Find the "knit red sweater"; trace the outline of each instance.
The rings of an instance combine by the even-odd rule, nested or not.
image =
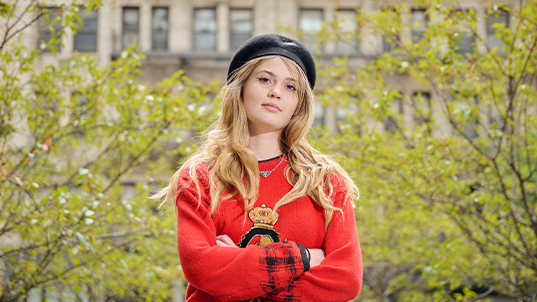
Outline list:
[[[279,208],[275,221],[271,219],[272,207],[292,188],[284,176],[284,170],[288,166],[287,155],[282,162],[266,179],[260,176],[259,195],[254,207],[245,218],[243,201],[240,196],[222,202],[216,212],[211,217],[209,188],[206,167],[197,168],[201,192],[201,204],[198,203],[198,193],[194,182],[190,179],[188,169],[184,169],[179,181],[177,199],[178,219],[177,238],[179,255],[184,275],[189,283],[186,294],[186,301],[241,301],[258,297],[257,301],[348,301],[358,296],[362,283],[362,262],[354,211],[350,201],[343,202],[348,189],[338,177],[331,178],[334,189],[332,199],[333,205],[343,210],[335,212],[325,233],[325,215],[323,209],[306,196]],[[321,264],[309,269],[309,259],[304,247],[312,249],[320,248],[325,251],[326,257]],[[216,235],[227,234],[240,248],[222,247],[216,245]],[[279,163],[279,158],[259,162],[259,171],[270,171]]]

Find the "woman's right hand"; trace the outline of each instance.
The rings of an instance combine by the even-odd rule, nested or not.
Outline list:
[[[325,254],[324,250],[320,249],[309,249],[310,255],[310,269],[321,264],[321,263],[325,258]]]

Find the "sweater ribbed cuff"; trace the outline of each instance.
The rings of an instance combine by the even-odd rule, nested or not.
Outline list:
[[[309,271],[310,267],[310,259],[308,250],[305,247],[298,243],[296,243],[300,250],[304,267],[304,272],[305,272]]]

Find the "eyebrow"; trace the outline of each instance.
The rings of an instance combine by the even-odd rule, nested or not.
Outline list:
[[[273,72],[266,70],[260,70],[257,74],[264,72],[267,73],[273,77],[277,77]],[[293,78],[289,78],[289,77],[284,80],[294,81],[292,82],[298,82]]]

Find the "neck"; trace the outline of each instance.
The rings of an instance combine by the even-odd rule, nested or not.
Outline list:
[[[258,160],[263,160],[271,158],[276,157],[282,154],[278,141],[278,132],[268,132],[270,133],[265,133],[253,135],[250,136],[250,149],[255,155]]]

